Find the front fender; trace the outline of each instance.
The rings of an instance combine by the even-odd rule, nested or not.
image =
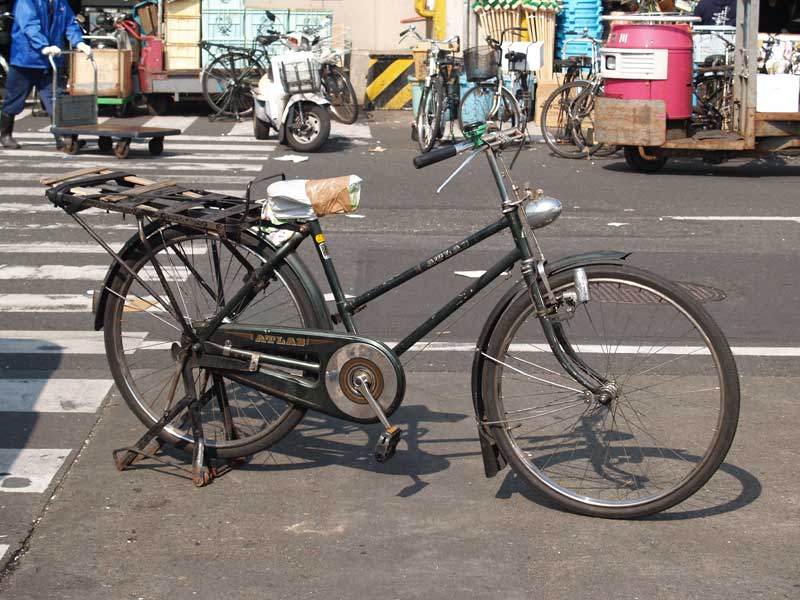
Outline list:
[[[313,305],[314,312],[323,328],[332,329],[333,325],[322,293],[313,276],[299,256],[292,254],[286,258],[286,264],[296,274]],[[93,303],[93,309],[95,314],[94,328],[97,332],[103,328],[104,316],[109,294],[109,289],[115,278],[123,270],[118,262],[114,261],[110,267],[104,279],[102,287],[94,292]],[[125,261],[133,258],[137,253],[142,251],[139,236],[134,236],[128,240],[120,251],[119,256]],[[145,235],[148,239],[156,232],[167,227],[162,224],[154,223],[146,227],[144,231]],[[261,240],[274,251],[278,248],[267,237],[258,235]]]
[[[527,293],[525,282],[521,280],[509,290],[494,307],[486,321],[476,344],[472,367],[471,382],[472,398],[477,421],[482,422],[485,417],[485,406],[482,395],[483,385],[483,372],[486,365],[485,353],[494,330],[503,313],[520,294]],[[606,265],[617,264],[626,259],[631,253],[607,250],[601,250],[563,257],[545,264],[546,275],[551,276],[575,268],[596,265]],[[493,477],[505,466],[506,462],[490,435],[479,425],[479,436],[486,477]]]

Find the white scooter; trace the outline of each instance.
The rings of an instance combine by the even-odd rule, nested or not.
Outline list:
[[[300,51],[272,58],[269,70],[260,80],[258,86],[254,91],[254,136],[260,140],[267,139],[271,128],[277,132],[279,141],[300,152],[313,152],[319,150],[326,142],[330,133],[331,120],[329,112],[329,101],[321,95],[320,65],[312,52]]]

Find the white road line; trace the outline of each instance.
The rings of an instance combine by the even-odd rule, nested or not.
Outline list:
[[[0,412],[72,413],[96,413],[113,384],[113,380],[105,379],[98,380],[86,379],[0,379]]]
[[[660,346],[656,349],[648,346],[630,345],[622,345],[614,350],[618,354],[643,354],[653,352],[662,355],[679,355],[688,354],[700,356],[710,354],[706,348],[697,346],[664,347]],[[756,347],[743,346],[731,348],[734,355],[752,357],[800,357],[800,347]],[[413,352],[475,352],[475,345],[471,343],[458,343],[434,342],[429,344],[425,342],[418,342],[408,351]],[[546,341],[541,341],[538,345],[524,344],[511,344],[510,351],[518,353],[551,353]],[[607,352],[607,346],[588,344],[574,346],[578,351],[587,354],[600,354]],[[397,345],[397,341],[384,342],[390,347]]]
[[[9,546],[4,544],[0,544],[0,560],[2,560],[9,547]]]
[[[762,221],[766,222],[775,221],[786,221],[800,223],[800,216],[665,216],[664,218],[681,221],[739,221],[743,222],[752,221]]]
[[[198,116],[190,117],[164,116],[153,116],[142,124],[145,127],[155,127],[185,130],[189,128],[192,124],[198,120]]]
[[[46,188],[42,187],[2,187],[0,190],[0,198],[41,197],[44,201]],[[248,181],[240,182],[227,182],[230,183],[238,183],[241,187],[234,189],[229,189],[221,190],[217,185],[201,186],[209,191],[216,191],[224,194],[236,196],[242,196],[246,188]],[[51,208],[57,208],[48,201],[45,205]],[[199,187],[187,184],[191,182],[182,182],[187,187]],[[13,209],[6,208],[3,212],[8,212]],[[96,211],[105,212],[101,209],[95,209]],[[40,212],[35,210],[33,212]]]
[[[10,449],[0,448],[0,492],[21,493],[43,493],[48,487],[50,483],[69,455],[72,450],[66,449]]]
[[[0,294],[0,313],[15,312],[53,312],[57,313],[72,312],[90,312],[92,307],[92,297],[84,294]]]
[[[333,293],[325,293],[324,296],[324,300],[328,302],[332,302],[335,301],[335,297],[334,297]],[[344,294],[346,299],[351,299],[356,297],[348,294]]]
[[[6,330],[0,332],[0,354],[65,354],[88,355],[92,354],[105,355],[104,332],[86,331],[24,331]],[[147,332],[127,332],[126,337],[126,354],[132,354],[140,347],[147,336]]]
[[[52,280],[83,280],[102,281],[109,269],[109,265],[91,265],[75,266],[65,265],[17,266],[0,264],[0,280],[19,279]],[[187,267],[169,265],[169,267],[163,266],[164,275],[167,281],[185,281],[188,277],[189,271]],[[146,281],[158,281],[158,275],[152,267],[146,267],[138,274]]]
[[[32,110],[29,108],[25,108],[15,117],[15,121],[18,122],[24,119],[32,114]],[[15,136],[16,138],[16,133]]]

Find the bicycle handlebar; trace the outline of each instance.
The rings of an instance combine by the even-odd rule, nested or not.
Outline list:
[[[472,141],[465,141],[449,146],[441,147],[419,155],[412,160],[415,168],[420,169],[448,159],[470,149],[478,149],[498,146],[497,147],[502,149],[511,144],[524,139],[524,133],[520,130],[516,128],[510,128],[508,129],[486,134],[481,139],[481,144],[476,147]]]
[[[416,26],[413,25],[399,34],[399,37],[402,38],[410,33],[414,35],[419,41],[438,45],[441,44],[449,44],[453,42],[460,44],[460,35],[455,35],[448,39],[444,40],[437,40],[429,38],[423,38],[416,30]]]

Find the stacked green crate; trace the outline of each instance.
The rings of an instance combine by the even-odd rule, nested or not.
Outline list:
[[[245,29],[246,43],[253,45],[259,35],[266,35],[268,30],[274,30],[284,33],[302,31],[306,28],[320,28],[318,35],[323,38],[328,38],[332,35],[333,17],[333,12],[329,10],[277,10],[271,11],[276,17],[274,22],[267,17],[266,11],[247,9],[245,13]],[[275,43],[270,48],[270,54],[275,55],[283,54],[287,49],[280,43]]]

